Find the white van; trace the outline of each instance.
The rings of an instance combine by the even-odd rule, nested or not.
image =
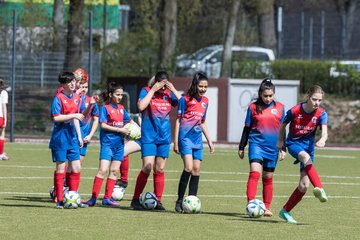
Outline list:
[[[205,72],[209,77],[217,78],[220,77],[223,49],[223,45],[213,45],[208,47],[203,48],[190,55],[181,55],[177,57],[176,64],[176,75],[181,76],[192,76],[195,72],[200,70]],[[265,63],[271,61],[275,60],[275,56],[273,50],[259,47],[246,47],[233,45],[232,50],[232,59],[238,59],[257,60]]]

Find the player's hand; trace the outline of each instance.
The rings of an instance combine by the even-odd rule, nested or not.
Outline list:
[[[94,104],[99,101],[99,96],[97,95],[93,95],[95,96],[92,96],[90,100],[90,104]]]
[[[79,146],[81,149],[84,145],[84,143],[82,139],[82,138],[77,139],[79,140]]]
[[[75,116],[75,118],[79,120],[80,121],[84,120],[85,116],[81,113],[76,113]]]
[[[279,153],[280,161],[284,160],[286,156],[286,152],[282,150],[279,150]]]
[[[244,150],[239,150],[238,153],[239,158],[242,159],[244,158]]]
[[[315,145],[316,145],[316,146],[321,148],[325,146],[325,141],[321,138],[320,137],[319,141],[317,141]]]
[[[208,144],[209,148],[210,154],[213,154],[215,152],[215,148],[212,142],[211,142]]]
[[[161,89],[164,88],[166,81],[159,81],[161,82],[157,82],[153,85],[152,89],[156,92]]]
[[[131,131],[126,128],[120,128],[119,127],[118,132],[124,135],[125,136],[129,136],[131,132],[129,132]]]
[[[178,143],[174,143],[173,150],[176,154],[179,154],[180,153],[178,145]]]
[[[166,89],[167,87],[170,91],[174,91],[175,89],[175,88],[171,82],[170,81],[166,81],[165,83]]]
[[[90,143],[91,142],[91,138],[93,138],[89,135],[85,137],[83,141],[85,143]]]

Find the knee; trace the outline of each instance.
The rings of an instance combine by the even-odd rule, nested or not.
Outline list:
[[[152,165],[150,164],[146,164],[142,167],[142,171],[145,173],[149,174],[150,173],[152,169]]]
[[[265,172],[265,170],[262,174],[262,178],[265,179],[269,179],[273,178],[273,172]]]
[[[159,166],[155,166],[154,168],[154,172],[159,173],[163,173],[164,171],[164,167]]]
[[[191,172],[193,176],[199,176],[200,174],[200,168],[198,168],[194,167]]]
[[[298,156],[299,161],[300,161],[306,165],[308,164],[310,159],[310,155],[307,153],[303,151],[304,152],[300,152]]]
[[[98,177],[103,178],[104,178],[104,177],[106,173],[107,172],[102,169],[99,169],[97,175]]]
[[[308,188],[310,183],[305,181],[306,182],[302,181],[300,182],[298,187],[301,192],[306,192]]]

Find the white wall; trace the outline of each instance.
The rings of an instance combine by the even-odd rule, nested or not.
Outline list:
[[[210,133],[210,138],[211,136],[212,141],[217,141],[217,135],[218,115],[218,88],[216,87],[209,87],[205,95],[209,100],[209,104],[206,117],[206,124]],[[206,141],[206,139],[203,134],[203,141]]]
[[[262,80],[244,79],[229,79],[228,112],[228,118],[227,141],[230,142],[239,142],[240,140],[246,116],[246,112],[248,107],[252,100],[257,98],[258,94],[258,89]],[[280,102],[285,105],[285,111],[289,110],[292,107],[297,104],[298,94],[298,90],[300,81],[296,80],[274,80],[272,81],[276,88],[275,100]]]

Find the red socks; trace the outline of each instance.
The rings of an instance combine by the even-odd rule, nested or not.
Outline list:
[[[69,188],[69,191],[78,191],[79,186],[80,182],[80,172],[77,173],[73,172],[69,172],[71,173],[66,173],[66,182]]]
[[[155,172],[153,173],[154,185],[154,193],[156,196],[159,202],[161,202],[161,200],[164,190],[164,172]]]
[[[312,164],[305,166],[305,171],[307,175],[308,176],[310,181],[314,187],[317,187],[322,188],[322,184],[318,174],[313,164]]]
[[[116,180],[117,179],[112,179],[108,178],[106,184],[105,193],[104,198],[107,199],[112,197],[112,194]]]
[[[63,198],[63,194],[64,180],[64,173],[60,173],[54,172],[54,186],[55,194],[57,198],[57,202],[62,202]]]
[[[266,208],[269,209],[272,201],[273,195],[273,178],[262,178],[263,188],[263,200]]]
[[[146,185],[149,174],[145,173],[141,170],[140,171],[137,178],[136,183],[135,189],[134,191],[133,200],[138,200],[140,197],[140,195],[143,191]]]
[[[103,178],[98,178],[100,177],[95,176],[93,184],[92,194],[92,198],[97,199],[97,197],[98,197],[102,186],[103,180]]]
[[[305,194],[305,191],[304,193],[302,192],[297,188],[296,188],[290,197],[287,202],[283,207],[284,210],[288,212],[289,212],[300,202],[302,198]]]
[[[4,153],[4,148],[5,140],[0,140],[0,155]]]
[[[129,158],[128,156],[124,156],[124,158],[122,162],[121,161],[120,170],[120,178],[122,182],[128,182],[129,163]]]
[[[258,182],[260,177],[260,173],[255,171],[251,171],[249,174],[247,185],[247,192],[246,190],[247,200],[248,202],[255,199],[257,190]]]

